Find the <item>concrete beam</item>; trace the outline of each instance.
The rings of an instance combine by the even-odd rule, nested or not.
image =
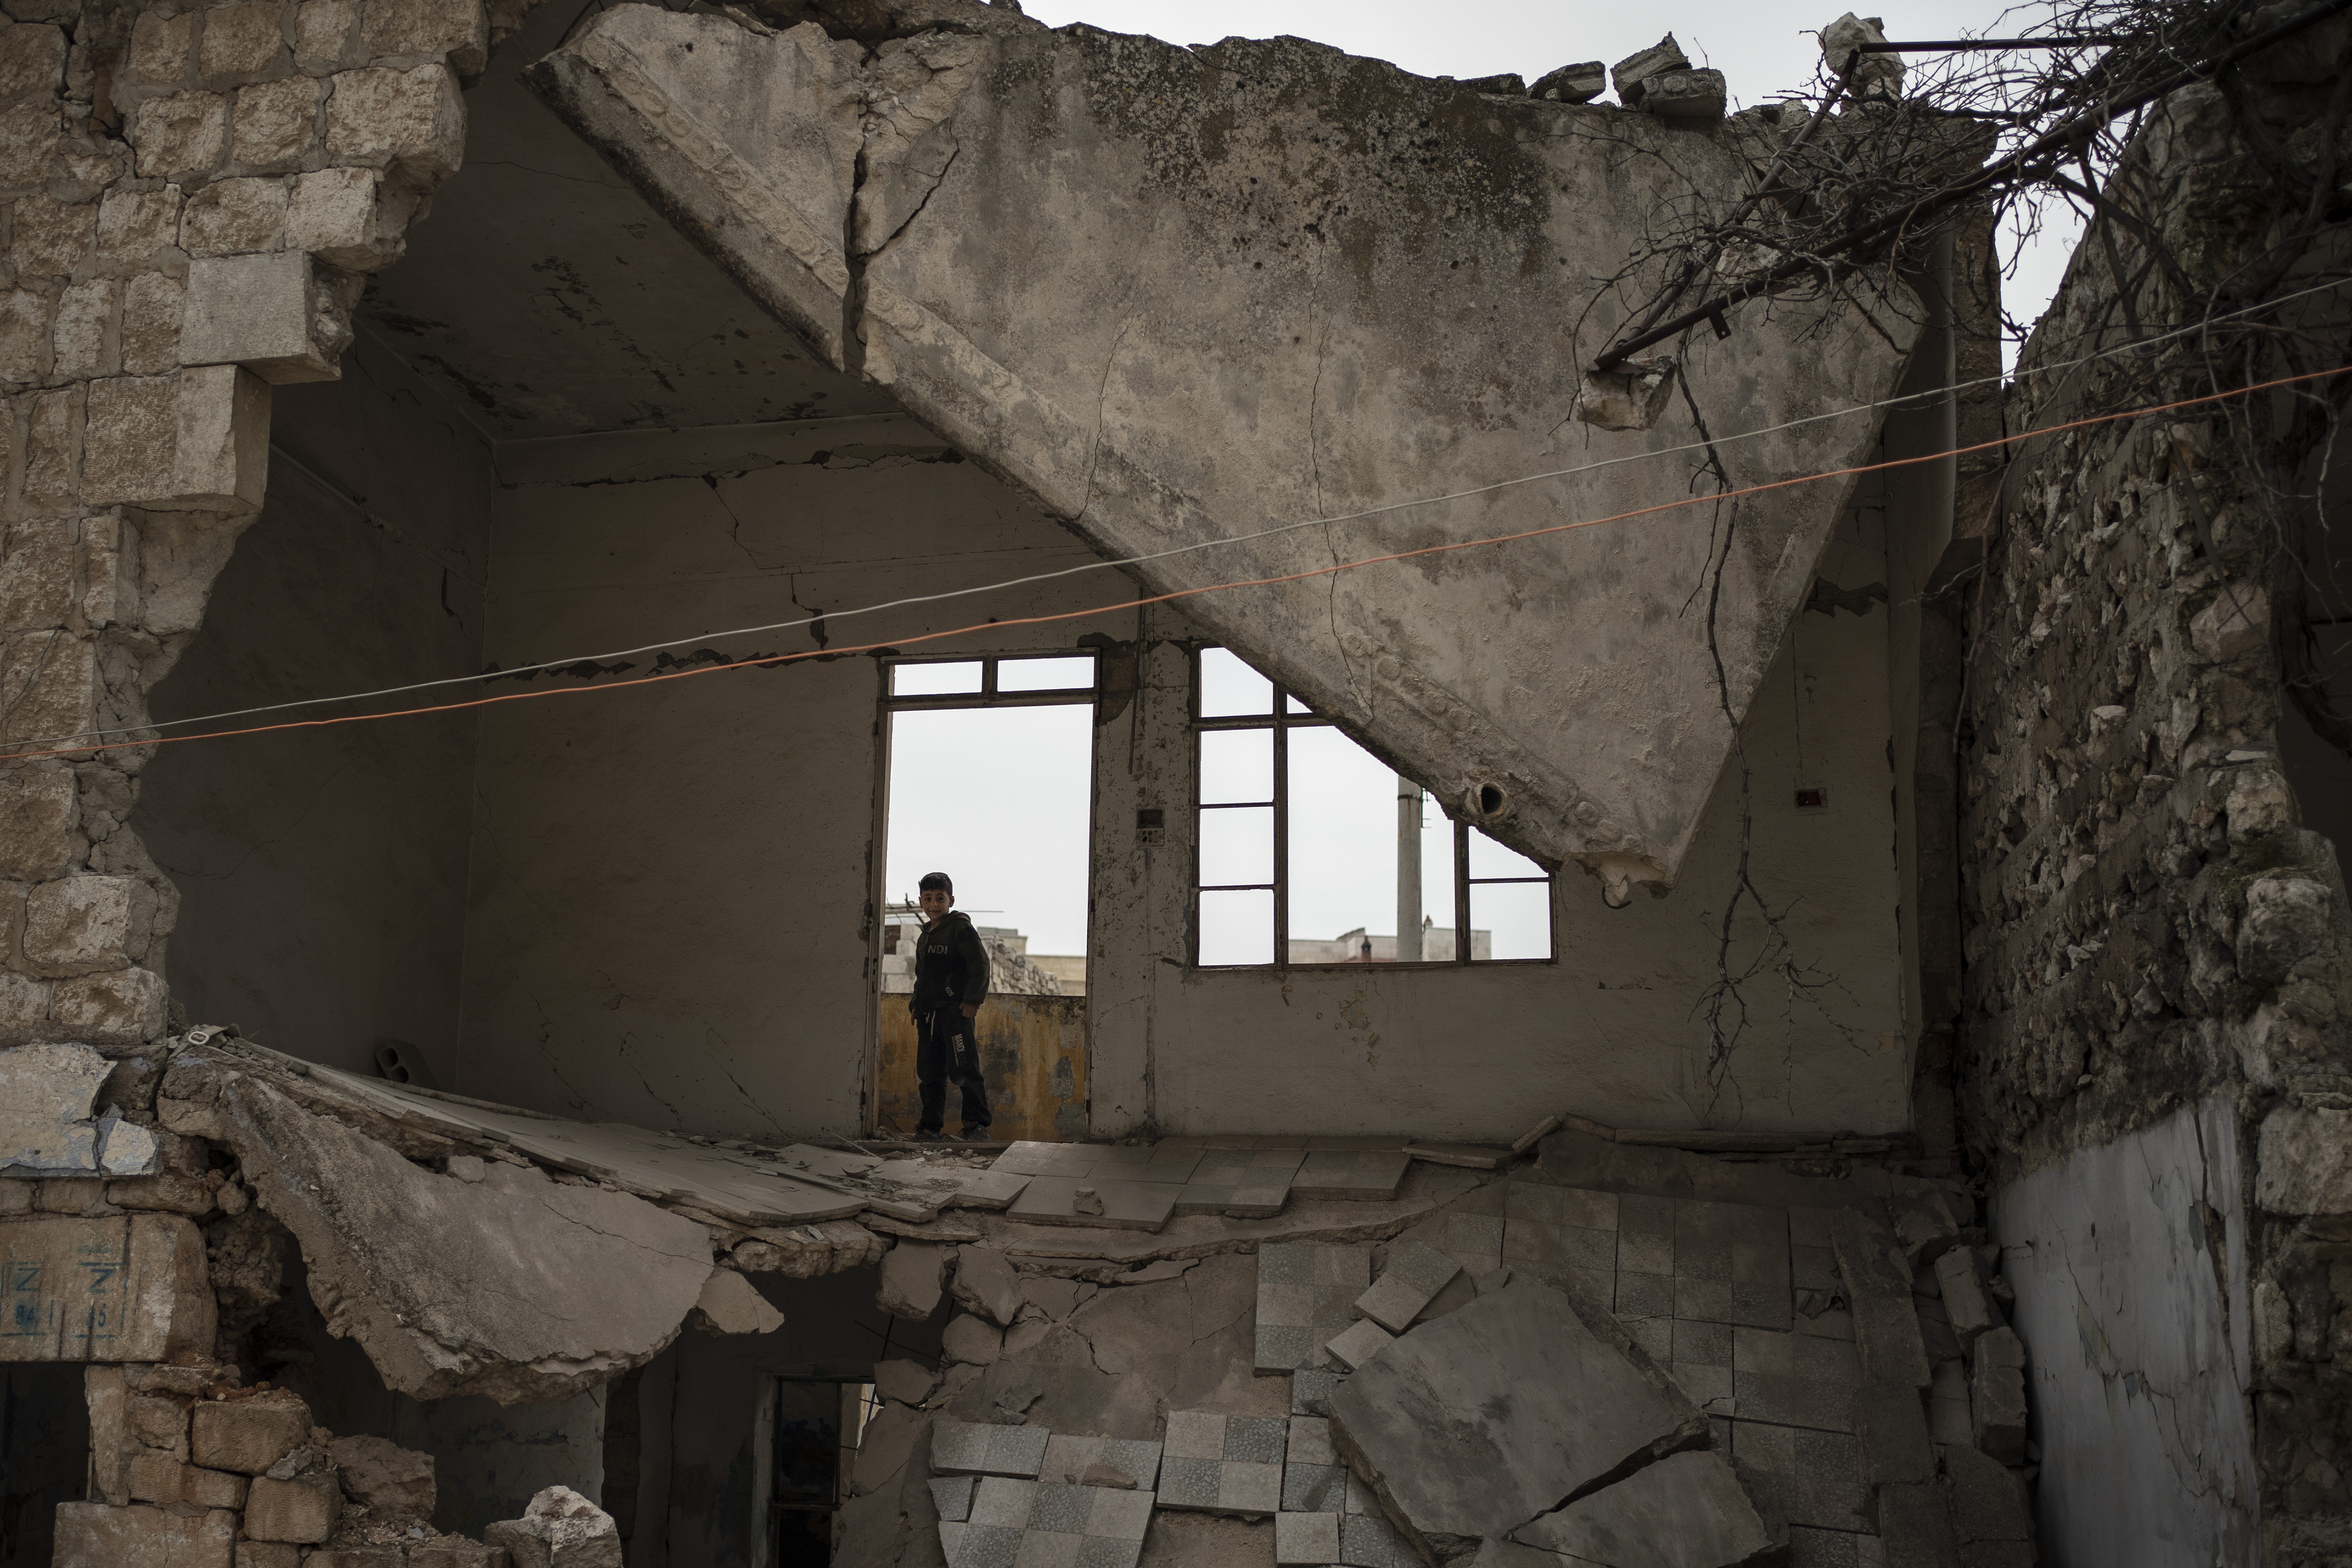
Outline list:
[[[1727,131],[1614,108],[1485,95],[1293,38],[1186,48],[1075,26],[1053,33],[987,6],[955,7],[869,47],[816,22],[763,34],[731,19],[619,5],[530,70],[536,90],[760,299],[835,363],[887,386],[907,408],[1115,558],[1216,539],[1234,542],[1132,569],[1156,592],[1308,571],[1347,559],[1604,517],[1716,488],[1702,451],[1667,455],[1243,542],[1266,528],[1352,514],[1702,441],[1764,427],[1888,393],[1916,332],[1907,295],[1837,310],[1790,298],[1741,310],[1727,339],[1687,345],[1681,388],[1643,408],[1646,427],[1604,430],[1573,418],[1585,365],[1645,298],[1611,284],[1648,229],[1699,193],[1735,201],[1748,169]],[[1836,481],[1542,538],[1184,600],[1185,612],[1495,835],[1549,863],[1580,862],[1620,904],[1634,883],[1670,886],[1743,716],[1852,490]],[[1879,421],[1862,415],[1717,448],[1733,488],[1868,461]]]

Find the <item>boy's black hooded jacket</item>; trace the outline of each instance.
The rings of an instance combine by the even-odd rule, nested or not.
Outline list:
[[[940,921],[927,929],[919,928],[910,1013],[919,1018],[949,1007],[982,1003],[988,992],[990,964],[986,950],[971,922],[962,912],[950,909]]]

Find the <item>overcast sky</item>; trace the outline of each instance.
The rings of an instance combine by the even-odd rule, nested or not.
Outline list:
[[[1820,55],[1813,30],[1835,19],[1838,10],[1722,0],[1691,0],[1637,16],[1622,6],[1540,5],[1526,0],[1465,0],[1442,7],[1388,0],[1024,0],[1027,13],[1056,27],[1075,22],[1191,45],[1232,37],[1301,36],[1426,75],[1465,78],[1515,70],[1530,80],[1561,65],[1595,57],[1611,64],[1653,44],[1669,27],[1693,59],[1725,71],[1736,108],[1790,95],[1811,85]],[[922,871],[949,869],[977,924],[1014,926],[1030,935],[1032,952],[1076,954],[1084,951],[1090,729],[1086,708],[1031,708],[897,715],[887,880],[891,897],[910,897]],[[1395,800],[1393,775],[1334,731],[1324,744],[1302,752],[1295,786],[1316,802],[1297,819],[1292,894],[1295,935],[1333,937],[1358,925],[1384,935],[1394,932]],[[1985,0],[1935,0],[1884,13],[1890,37],[2011,32],[2032,12]],[[2030,323],[2043,308],[2074,243],[2072,225],[2054,221],[2005,288],[2010,313]],[[1451,925],[1450,835],[1434,803],[1425,806],[1425,906],[1442,925]],[[1539,940],[1540,910],[1481,912],[1473,925],[1497,926],[1499,950]],[[1233,853],[1255,862],[1271,852],[1238,820],[1223,823]]]

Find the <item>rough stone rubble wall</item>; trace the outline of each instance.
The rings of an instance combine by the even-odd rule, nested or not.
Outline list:
[[[2233,1104],[2241,1150],[2207,1150],[2207,1162],[2245,1160],[2253,1352],[2249,1395],[2269,1560],[2297,1563],[2352,1525],[2352,1365],[2341,1354],[2352,1291],[2339,1287],[2352,1188],[2345,1176],[2346,1008],[2352,1005],[2352,945],[2336,846],[2304,829],[2278,751],[2282,691],[2269,620],[2272,528],[2223,412],[2196,411],[2106,424],[2015,446],[1968,619],[1960,764],[1965,989],[1958,1082],[1965,1137],[2000,1183],[2147,1131],[2209,1094]],[[2200,288],[2235,267],[2259,235],[2247,195],[2265,181],[2211,87],[2189,89],[2163,105],[2125,170]],[[2027,354],[2009,417],[2012,431],[2204,390],[2155,380],[2120,361],[2037,377],[2032,370],[2125,340],[2111,277],[2095,233]],[[2258,64],[2248,88],[2286,131],[2343,66],[2339,28]],[[2207,1213],[2203,1223],[2216,1275],[2228,1273],[2238,1217]],[[2143,319],[2176,319],[2189,312],[2148,289],[2137,302]]]
[[[490,26],[479,0],[252,0],[205,8],[21,0],[0,25],[0,368],[8,417],[5,555],[0,555],[0,745],[142,724],[147,694],[197,629],[212,580],[265,494],[270,383],[334,377],[363,275],[394,260],[433,189],[458,166],[465,128],[460,76],[482,68]],[[77,762],[26,758],[0,766],[0,1043],[60,1038],[120,1048],[160,1038],[168,1010],[162,953],[177,894],[126,828],[146,751],[126,748]]]

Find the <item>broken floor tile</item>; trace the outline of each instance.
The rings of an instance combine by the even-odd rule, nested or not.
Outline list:
[[[939,1474],[1035,1478],[1041,1467],[1050,1433],[1044,1427],[1009,1427],[975,1424],[942,1417],[933,1423],[930,1467]]]
[[[1743,1419],[1733,1422],[1733,1455],[1789,1523],[1858,1532],[1869,1529],[1868,1493],[1858,1441],[1844,1434],[1774,1426]]]
[[[1138,1182],[1089,1175],[1084,1177],[1036,1176],[1007,1211],[1007,1218],[1043,1224],[1097,1227],[1159,1231],[1170,1218],[1180,1188],[1174,1185]],[[1100,1213],[1082,1211],[1078,1206],[1081,1187],[1088,1188],[1101,1206]]]
[[[1727,1568],[1748,1562],[1773,1545],[1769,1533],[1728,1463],[1710,1451],[1677,1453],[1640,1469],[1625,1479],[1538,1518],[1514,1532],[1512,1539],[1581,1561],[1623,1568],[1665,1568],[1672,1564]]]
[[[1507,1164],[1515,1157],[1510,1148],[1475,1145],[1414,1142],[1407,1145],[1404,1151],[1410,1157],[1432,1163],[1468,1168],[1494,1170]]]
[[[1154,1440],[1108,1438],[1055,1433],[1048,1439],[1038,1475],[1041,1480],[1116,1487],[1116,1481],[1086,1479],[1099,1465],[1129,1478],[1134,1489],[1148,1492],[1155,1489],[1162,1446]]]
[[[1255,1327],[1256,1371],[1268,1374],[1316,1366],[1328,1340],[1353,1322],[1349,1305],[1370,1282],[1370,1249],[1305,1244],[1267,1244],[1260,1248]]]
[[[976,1526],[1012,1528],[1017,1530],[1025,1527],[1038,1488],[1034,1480],[994,1476],[982,1477],[975,1490],[967,1522]]]
[[[1350,1372],[1360,1369],[1395,1342],[1394,1338],[1370,1319],[1359,1321],[1329,1341],[1326,1348],[1331,1359]]]
[[[1226,1513],[1253,1517],[1276,1513],[1279,1509],[1283,1467],[1278,1463],[1253,1463],[1208,1458],[1166,1457],[1162,1460],[1157,1505],[1163,1508]]]
[[[1704,1434],[1706,1418],[1663,1377],[1643,1370],[1614,1342],[1599,1337],[1561,1291],[1522,1279],[1394,1342],[1351,1375],[1332,1396],[1334,1434],[1343,1449],[1379,1477],[1385,1491],[1418,1531],[1475,1537],[1503,1534],[1642,1454]]]
[[[965,1522],[969,1520],[976,1478],[970,1476],[953,1476],[932,1479],[929,1484],[940,1519],[943,1521]]]
[[[1280,1505],[1285,1511],[1342,1513],[1347,1493],[1347,1469],[1338,1463],[1286,1463]]]
[[[1860,1362],[1852,1344],[1843,1341],[1741,1327],[1733,1330],[1735,1414],[1743,1418],[1838,1432],[1852,1432],[1852,1397],[1862,1383]]]
[[[1292,1373],[1292,1411],[1295,1416],[1307,1415],[1328,1416],[1329,1409],[1329,1397],[1340,1380],[1340,1375],[1322,1368],[1301,1368]]]
[[[1406,1545],[1389,1521],[1380,1513],[1367,1512],[1344,1514],[1340,1520],[1341,1545],[1340,1563],[1350,1568],[1420,1568],[1420,1558]]]
[[[1335,1564],[1340,1563],[1340,1516],[1335,1512],[1280,1512],[1276,1519],[1275,1562],[1278,1564]]]
[[[1400,1149],[1342,1152],[1310,1151],[1290,1183],[1291,1195],[1307,1201],[1392,1201],[1411,1161]]]
[[[1389,1263],[1380,1279],[1354,1302],[1355,1312],[1401,1334],[1444,1286],[1461,1271],[1461,1265],[1444,1253],[1418,1242],[1403,1241],[1390,1248]]]
[[[1097,1145],[1024,1141],[1014,1143],[993,1161],[989,1168],[994,1171],[1029,1176],[1076,1176],[1093,1173]]]

